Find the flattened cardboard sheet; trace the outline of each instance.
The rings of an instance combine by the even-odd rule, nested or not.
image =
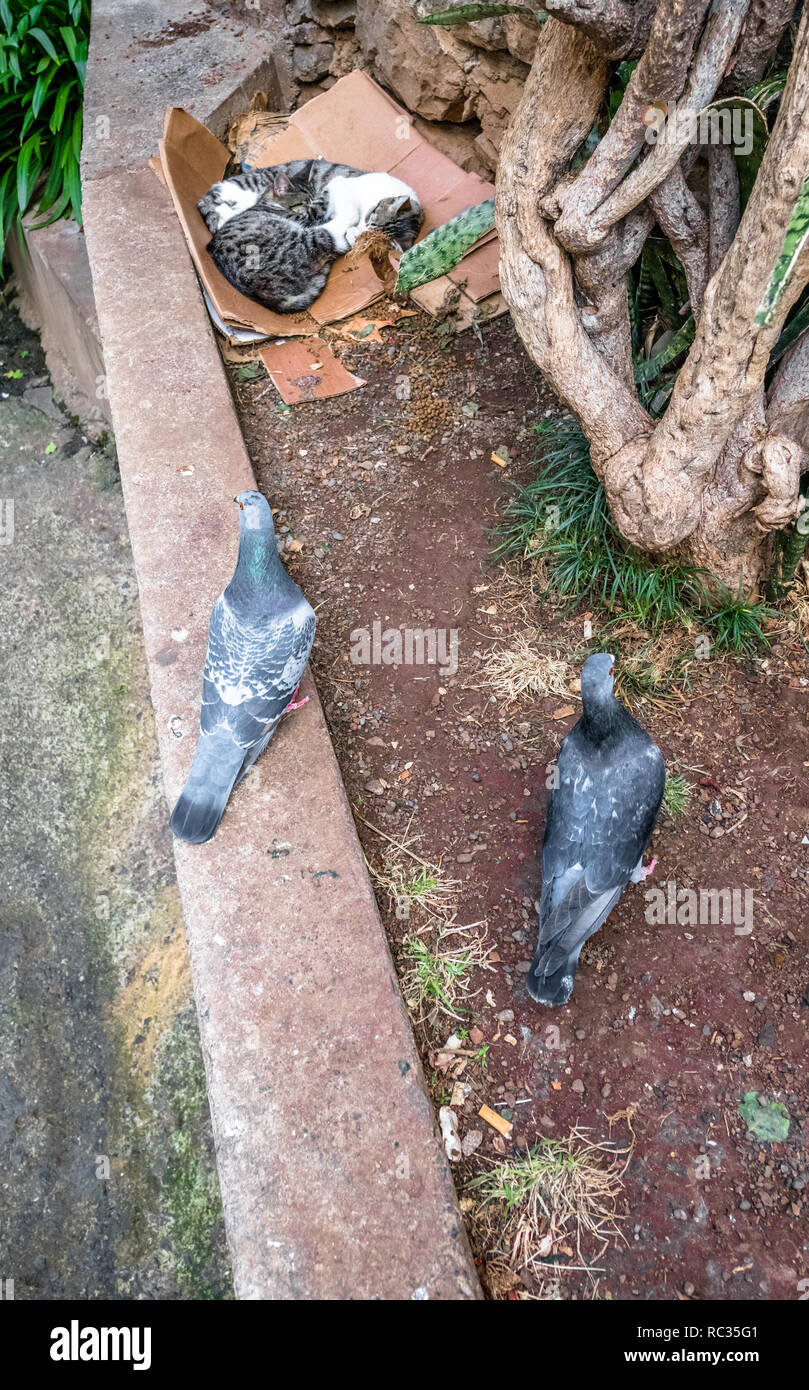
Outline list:
[[[266,345],[260,350],[259,355],[283,401],[292,404],[341,395],[366,383],[347,370],[322,339],[313,337]]]

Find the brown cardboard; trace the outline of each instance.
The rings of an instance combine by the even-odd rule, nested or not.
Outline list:
[[[449,278],[455,283],[461,285],[467,295],[476,303],[483,300],[499,288],[498,264],[499,260],[499,242],[495,240],[482,245],[479,244],[449,272]]]
[[[292,404],[344,394],[366,383],[348,371],[321,338],[312,338],[270,344],[260,349],[259,354],[275,387],[285,403]]]
[[[284,130],[268,123],[265,142],[253,162],[257,168],[298,158],[323,158],[395,174],[415,188],[425,209],[424,235],[460,211],[493,195],[493,185],[461,169],[424,139],[413,126],[410,115],[363,72],[355,70],[291,115]],[[332,267],[326,287],[307,315],[279,315],[238,293],[216,269],[205,250],[210,235],[195,205],[212,184],[223,176],[229,153],[213,134],[181,108],[167,110],[160,154],[163,172],[200,277],[223,323],[285,338],[317,334],[321,325],[337,322],[361,312],[384,294],[384,286],[367,256],[340,257]],[[458,321],[470,318],[476,306],[498,292],[497,243],[492,231],[481,238],[451,274],[411,297],[425,309],[441,303],[452,284],[464,286],[468,310]]]

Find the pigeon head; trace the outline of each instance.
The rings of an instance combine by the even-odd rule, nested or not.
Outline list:
[[[588,658],[582,669],[581,680],[581,696],[584,707],[607,703],[613,694],[614,682],[614,656],[608,653],[598,653]]]
[[[248,490],[237,495],[234,499],[240,510],[240,524],[242,532],[247,530],[254,531],[273,532],[272,514],[270,506],[265,497],[256,490]]]

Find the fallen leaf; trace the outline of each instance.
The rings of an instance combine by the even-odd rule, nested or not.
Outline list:
[[[457,1108],[459,1109],[463,1107],[466,1097],[463,1085],[461,1082],[456,1081],[453,1087],[450,1104],[453,1109]]]

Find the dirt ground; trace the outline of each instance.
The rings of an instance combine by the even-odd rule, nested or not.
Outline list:
[[[781,629],[760,657],[692,662],[690,691],[675,701],[633,701],[633,709],[692,788],[691,808],[676,825],[663,815],[653,845],[660,862],[649,885],[631,888],[584,953],[571,1003],[551,1013],[530,1000],[523,981],[535,944],[540,849],[547,801],[546,768],[579,713],[576,695],[522,698],[509,706],[493,695],[481,667],[514,634],[539,630],[539,644],[568,662],[574,677],[588,651],[610,648],[598,613],[588,638],[584,612],[540,599],[528,573],[493,558],[497,517],[536,454],[532,426],[556,407],[506,319],[457,336],[419,317],[382,331],[382,341],[337,344],[345,364],[369,383],[346,397],[285,409],[265,376],[230,366],[233,389],[259,481],[273,503],[291,571],[319,613],[313,667],[369,864],[383,875],[391,841],[405,844],[459,882],[456,924],[485,923],[490,969],[477,971],[470,1011],[459,1021],[443,1016],[416,1028],[437,1105],[452,1101],[469,1155],[454,1167],[484,1283],[493,1297],[664,1299],[798,1299],[809,1275],[806,1038],[809,1019],[809,791],[809,662],[798,634]],[[531,1271],[515,1269],[496,1208],[483,1220],[464,1184],[506,1154],[520,1153],[542,1136],[564,1139],[573,1131],[631,1149],[619,1210],[621,1234],[605,1252],[584,1248],[589,1275],[569,1240]],[[353,664],[351,633],[386,628],[456,631],[457,671],[428,664]],[[752,914],[727,923],[651,922],[646,888],[737,889]],[[786,1142],[756,1141],[737,1109],[748,1090],[783,1101],[791,1120]],[[419,924],[400,921],[383,887],[378,896],[398,966],[405,968],[404,940]],[[439,1046],[462,1025],[476,1046],[447,1068]],[[506,1140],[477,1115],[484,1103],[514,1124]]]

